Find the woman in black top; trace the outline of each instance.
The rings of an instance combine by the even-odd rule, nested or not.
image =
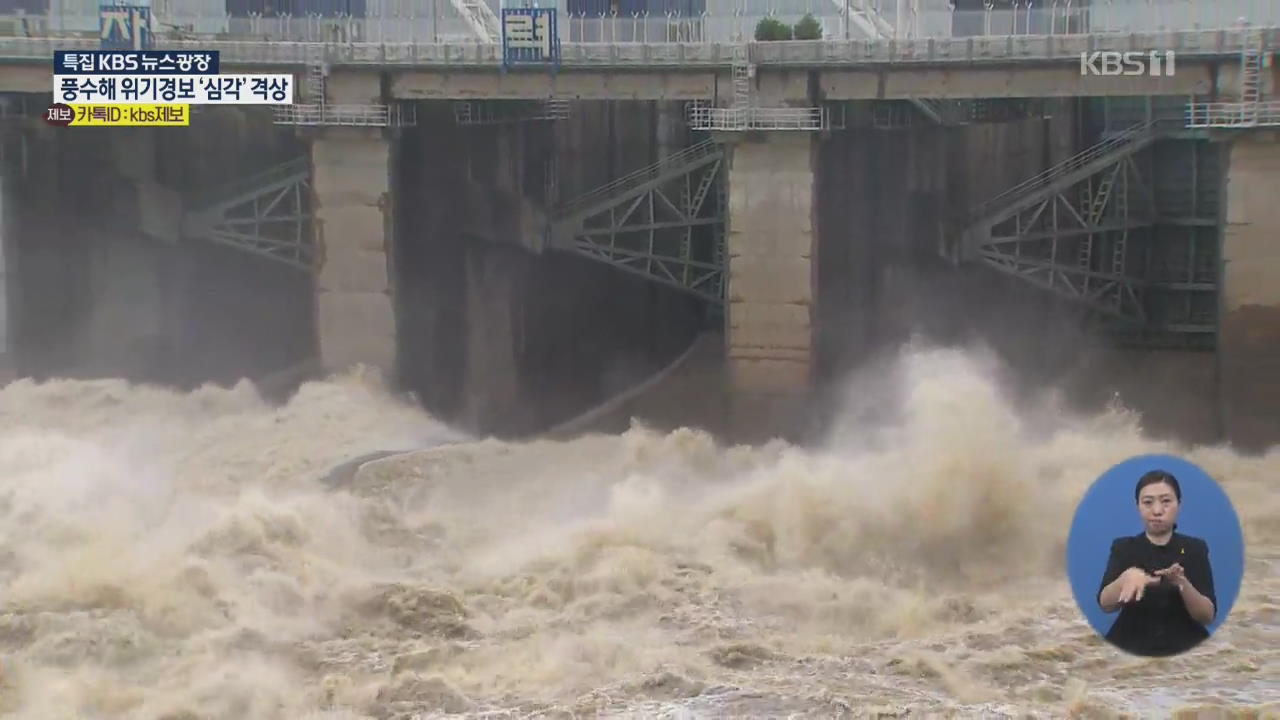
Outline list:
[[[1138,535],[1113,540],[1107,567],[1097,597],[1103,612],[1121,611],[1106,638],[1124,651],[1147,656],[1169,656],[1189,650],[1210,635],[1205,627],[1213,621],[1217,609],[1208,547],[1204,540],[1175,532],[1182,497],[1178,481],[1169,473],[1157,470],[1143,475],[1135,490],[1135,498],[1146,530]]]

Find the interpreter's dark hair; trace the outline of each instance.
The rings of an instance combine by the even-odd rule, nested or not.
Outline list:
[[[1142,489],[1152,484],[1167,483],[1173,489],[1176,498],[1180,503],[1182,498],[1180,486],[1177,480],[1172,474],[1162,470],[1154,470],[1146,473],[1138,480],[1134,494],[1136,502],[1139,498]]]
[[[1144,487],[1154,484],[1165,483],[1169,485],[1173,490],[1176,498],[1180,505],[1182,497],[1180,486],[1178,480],[1171,473],[1161,470],[1153,470],[1144,474],[1138,481],[1135,488],[1135,502],[1137,502]],[[1177,523],[1174,523],[1172,530],[1176,531],[1177,527]]]

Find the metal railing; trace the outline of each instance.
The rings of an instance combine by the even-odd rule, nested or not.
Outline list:
[[[572,106],[570,101],[565,99],[550,99],[541,101],[516,101],[515,105],[501,100],[496,104],[491,101],[457,101],[453,105],[455,123],[459,125],[488,125],[537,121],[551,121],[569,119],[572,114]]]
[[[1063,176],[1076,171],[1119,149],[1152,136],[1163,127],[1175,127],[1176,123],[1166,119],[1156,119],[1130,128],[1091,146],[1083,151],[1004,191],[976,207],[971,215],[974,220],[985,218],[995,211],[1009,204],[1017,198],[1038,189],[1048,186]]]
[[[303,126],[391,127],[396,127],[414,124],[415,116],[411,109],[404,109],[397,105],[317,105],[280,106],[275,108],[275,123]]]
[[[770,130],[818,131],[826,127],[826,114],[822,108],[787,108],[737,107],[723,108],[695,105],[688,110],[689,128],[696,130],[721,130],[725,131]]]
[[[666,171],[685,165],[720,152],[718,145],[712,140],[704,140],[666,157],[653,164],[643,167],[564,203],[555,210],[556,217],[567,217],[587,208],[599,201],[615,196],[633,187],[661,178]]]
[[[1255,103],[1227,102],[1201,103],[1192,103],[1188,105],[1186,113],[1186,126],[1190,128],[1215,128],[1280,127],[1280,99]]]

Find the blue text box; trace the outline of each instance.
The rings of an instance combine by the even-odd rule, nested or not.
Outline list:
[[[54,52],[54,75],[112,75],[218,75],[220,70],[220,55],[218,51],[168,51],[152,50],[62,51]]]

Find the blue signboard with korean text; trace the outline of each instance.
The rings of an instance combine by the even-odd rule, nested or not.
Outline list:
[[[557,30],[555,8],[544,8],[525,7],[502,9],[502,36],[504,65],[529,64],[558,65],[560,57],[560,43]]]
[[[153,48],[153,41],[151,29],[151,8],[144,6],[114,5],[100,5],[100,48],[104,50],[144,50]]]

